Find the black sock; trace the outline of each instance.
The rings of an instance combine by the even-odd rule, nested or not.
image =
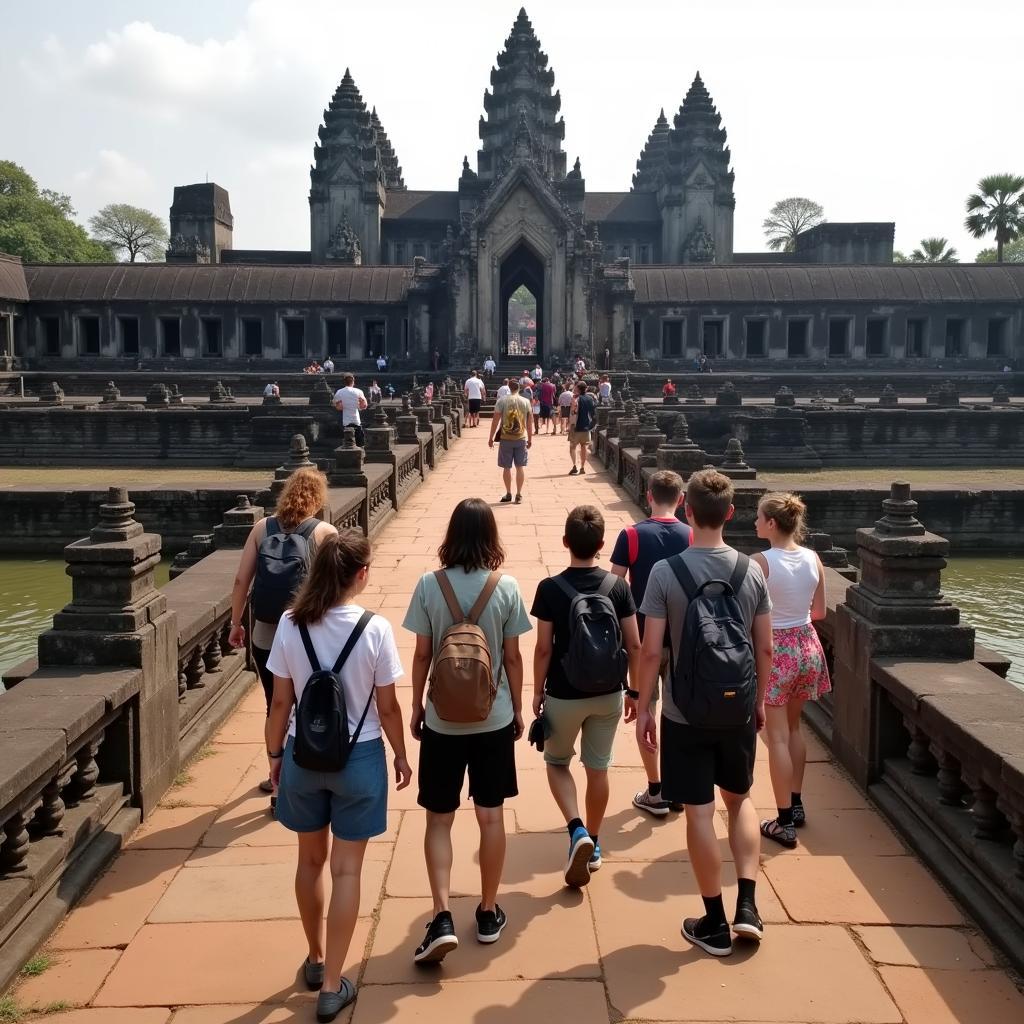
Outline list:
[[[590,834],[588,833],[593,842],[594,842],[595,846],[598,844],[598,835],[594,834]]]
[[[740,878],[737,881],[738,888],[737,903],[737,910],[742,904],[747,904],[751,906],[755,906],[755,891],[756,883],[755,879]]]
[[[780,825],[789,826],[793,824],[793,810],[791,806],[786,808],[778,808],[778,820]]]
[[[576,829],[584,827],[582,819],[576,817],[567,823],[567,829],[571,838]]]
[[[727,924],[727,922],[724,910],[723,900],[721,894],[714,897],[702,897],[705,908],[705,914],[709,924],[713,927]]]
[[[802,806],[801,794],[798,792],[791,794],[791,803],[793,807]]]
[[[662,788],[662,783],[660,782],[649,782],[648,787],[650,797],[656,797],[660,796]]]

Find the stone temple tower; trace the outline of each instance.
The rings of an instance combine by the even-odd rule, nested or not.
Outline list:
[[[358,249],[363,263],[381,263],[381,217],[388,191],[403,191],[405,187],[400,165],[375,110],[369,111],[347,68],[323,118],[310,175],[311,254],[313,263],[336,262],[353,262],[353,253]]]
[[[655,192],[662,218],[662,260],[666,263],[729,263],[733,256],[734,175],[730,167],[730,154],[720,116],[698,72],[670,128],[662,110],[638,162],[632,192]]]

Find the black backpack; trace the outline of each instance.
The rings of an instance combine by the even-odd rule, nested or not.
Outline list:
[[[712,579],[698,586],[682,555],[671,556],[667,561],[686,595],[688,603],[683,624],[679,655],[675,662],[671,680],[673,701],[688,723],[696,727],[714,729],[738,728],[748,723],[755,710],[757,687],[756,661],[749,630],[744,621],[737,596],[748,571],[750,559],[738,552],[737,562],[728,582]]]
[[[256,569],[251,600],[253,616],[259,621],[277,624],[307,575],[311,561],[312,549],[310,538],[320,521],[314,518],[307,519],[291,533],[283,532],[276,517],[269,517],[266,526],[266,533],[258,548]]]
[[[569,641],[567,650],[561,661],[568,682],[575,689],[590,694],[606,694],[622,688],[628,665],[628,657],[623,648],[623,639],[616,609],[609,596],[618,579],[613,573],[607,573],[599,588],[594,593],[581,593],[574,589],[562,574],[552,578],[569,598]]]
[[[355,731],[350,737],[347,703],[340,671],[373,616],[372,612],[364,610],[331,670],[324,670],[320,666],[306,626],[300,624],[299,631],[312,671],[301,696],[295,716],[295,738],[293,746],[293,760],[300,768],[321,773],[334,773],[344,768],[357,741],[374,695],[373,686]]]

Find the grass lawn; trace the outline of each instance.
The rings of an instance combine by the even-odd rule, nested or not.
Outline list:
[[[855,468],[831,468],[814,471],[758,471],[758,482],[773,488],[796,488],[809,484],[828,484],[838,487],[872,484],[887,485],[894,481],[905,481],[917,486],[946,486],[980,488],[998,488],[1010,486],[1024,486],[1024,467],[965,468],[883,468],[859,467]]]
[[[114,466],[106,467],[0,467],[0,486],[28,485],[109,486],[135,486],[186,485],[219,483],[228,484],[236,482],[266,486],[273,477],[273,471],[229,468],[138,468]]]

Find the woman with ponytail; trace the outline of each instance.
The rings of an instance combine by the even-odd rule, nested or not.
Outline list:
[[[355,601],[367,585],[371,561],[371,544],[359,531],[347,530],[321,541],[308,576],[290,608],[280,620],[267,664],[274,677],[273,697],[265,731],[271,778],[279,788],[277,818],[284,827],[298,834],[298,862],[295,881],[296,899],[309,949],[302,968],[307,987],[320,990],[317,1006],[318,1021],[331,1021],[356,997],[353,982],[341,976],[358,915],[360,899],[360,876],[367,841],[386,832],[388,777],[382,731],[394,752],[394,772],[397,789],[406,788],[412,777],[406,755],[402,719],[394,684],[403,673],[390,624],[380,615],[364,621],[364,609]],[[344,691],[351,751],[342,770],[328,774],[299,767],[293,756],[296,728],[293,713],[314,670],[305,648],[306,637],[320,666],[332,667],[354,633],[358,637],[339,673]],[[329,845],[332,886],[324,936],[325,895],[322,876]]]
[[[797,495],[789,493],[768,493],[759,502],[756,520],[757,537],[770,542],[769,550],[753,555],[764,573],[771,599],[774,653],[772,671],[766,695],[766,738],[769,751],[769,766],[778,815],[761,823],[762,835],[789,848],[797,846],[796,829],[807,822],[800,792],[807,754],[801,728],[801,714],[805,701],[817,699],[831,690],[826,658],[812,622],[825,617],[824,569],[816,553],[800,545],[806,534],[806,505]]]

